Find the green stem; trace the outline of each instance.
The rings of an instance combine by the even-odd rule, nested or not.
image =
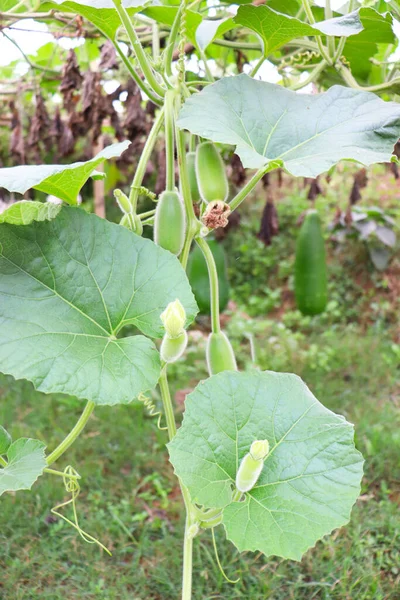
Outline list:
[[[131,19],[126,9],[122,4],[122,0],[113,0],[114,4],[130,41],[132,49],[133,50],[145,77],[148,83],[155,93],[163,97],[165,94],[165,89],[160,84],[156,78],[153,70],[149,62],[146,54],[142,46],[138,36],[132,24]]]
[[[184,539],[183,576],[182,600],[191,600],[192,576],[192,561],[193,541],[191,536],[189,536],[189,529],[195,520],[196,509],[191,502],[190,495],[186,487],[179,481],[182,494],[186,510],[186,519]],[[163,365],[159,381],[159,385],[167,424],[169,440],[172,440],[176,433],[176,425],[167,376],[167,365]]]
[[[133,212],[136,212],[139,193],[145,173],[147,164],[149,160],[155,144],[159,131],[160,130],[164,120],[164,108],[161,109],[153,124],[152,128],[147,139],[138,163],[131,186],[129,200],[131,204]]]
[[[1,30],[2,35],[10,42],[16,47],[21,54],[32,70],[36,70],[44,73],[48,73],[52,75],[56,78],[61,78],[61,74],[60,72],[37,64],[32,62],[22,49],[14,39],[7,34],[6,34],[4,30]]]
[[[333,36],[327,36],[327,43],[328,51],[329,55],[332,59],[334,62],[335,52],[335,40]],[[325,16],[325,20],[331,19],[333,16],[330,0],[325,0],[325,7],[324,12]]]
[[[60,458],[65,452],[74,442],[78,437],[83,430],[89,419],[95,407],[94,402],[88,401],[82,414],[74,427],[71,431],[56,449],[47,457],[46,461],[49,466]]]
[[[152,39],[153,59],[157,61],[160,55],[160,36],[159,27],[158,25],[155,21],[152,26]]]
[[[7,463],[8,464],[6,460],[1,457],[3,456],[0,456],[0,465],[4,467],[7,467]]]
[[[183,566],[182,589],[182,600],[191,600],[192,596],[192,572],[193,542],[193,538],[189,534],[189,529],[191,525],[191,520],[187,514],[185,525],[184,543],[183,556]]]
[[[159,383],[160,390],[163,403],[164,411],[167,424],[169,441],[170,439],[171,441],[176,434],[176,426],[174,414],[170,392],[167,377],[167,368],[168,367],[164,366],[161,372]]]
[[[165,53],[164,64],[166,73],[168,77],[172,77],[172,70],[173,54],[177,37],[179,32],[181,21],[182,10],[182,6],[180,6],[175,17],[167,42],[167,47]]]
[[[255,174],[230,202],[229,205],[232,211],[234,211],[248,195],[252,191],[256,185],[262,178],[266,173],[276,168],[276,164],[270,163],[262,167],[258,170]]]
[[[175,172],[174,139],[174,102],[176,94],[175,90],[170,90],[166,93],[165,100],[165,137],[166,159],[166,191],[175,191]]]
[[[186,270],[189,256],[190,250],[194,237],[195,236],[191,236],[187,235],[185,239],[184,245],[181,254],[179,258],[181,264],[184,269]]]
[[[400,84],[400,77],[395,78],[390,81],[384,82],[381,84],[370,86],[360,86],[354,77],[349,69],[342,64],[338,64],[336,67],[337,72],[340,74],[349,87],[363,91],[374,92],[383,91],[392,87]]]
[[[138,215],[141,220],[142,220],[146,219],[155,215],[156,209],[154,209],[143,213],[141,213]]]
[[[207,243],[203,238],[197,237],[195,240],[202,252],[207,264],[210,286],[211,316],[211,325],[213,333],[219,333],[221,329],[220,326],[219,301],[219,287],[218,274],[214,257]]]
[[[318,76],[326,67],[328,63],[324,60],[322,60],[310,73],[308,77],[302,81],[299,82],[289,86],[291,90],[296,90],[304,88],[305,86],[314,81],[315,81]]]
[[[135,70],[133,66],[127,56],[123,53],[122,49],[119,44],[116,40],[111,40],[113,44],[115,49],[132,77],[138,86],[148,97],[153,103],[157,105],[161,105],[162,103],[161,97],[156,95],[148,88],[146,84],[141,78]]]
[[[180,189],[183,199],[185,210],[187,223],[185,243],[181,254],[180,261],[183,267],[186,268],[189,253],[192,242],[195,236],[198,232],[200,228],[200,224],[195,215],[193,206],[186,157],[186,145],[184,132],[175,125],[175,132],[178,162],[180,185]],[[179,112],[181,101],[177,96],[175,106],[176,118]]]
[[[328,64],[332,64],[332,58],[330,57],[322,43],[321,36],[317,35],[315,37],[318,47],[320,53],[322,57],[326,60]],[[312,12],[309,0],[302,0],[302,4],[308,19],[311,25],[315,24],[315,20]]]
[[[203,62],[204,66],[205,74],[207,79],[211,84],[215,81],[214,77],[212,74],[208,64],[207,58],[204,51],[200,48],[199,49],[199,54]]]
[[[80,475],[71,475],[69,474],[67,475],[63,472],[55,470],[49,468],[45,468],[44,471],[45,473],[61,477],[67,477],[68,479],[77,480],[81,478]]]
[[[250,77],[255,77],[256,74],[263,64],[265,60],[265,57],[263,53],[262,55],[252,70],[250,74]]]

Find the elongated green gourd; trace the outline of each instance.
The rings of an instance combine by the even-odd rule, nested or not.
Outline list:
[[[237,370],[236,359],[230,342],[226,335],[221,331],[218,333],[210,333],[207,343],[206,356],[208,369],[210,376],[226,370]]]
[[[267,440],[257,440],[250,446],[250,452],[245,455],[242,460],[236,475],[236,488],[243,493],[249,491],[254,487],[258,480],[264,465],[264,461],[269,451],[269,444]]]
[[[189,256],[187,271],[187,275],[201,314],[211,314],[211,305],[209,275],[206,261],[200,248],[196,245]],[[226,259],[224,250],[221,244],[214,240],[209,240],[208,245],[214,257],[218,275],[219,291],[219,310],[222,312],[226,307],[228,303],[230,295],[229,283],[227,278]]]
[[[188,174],[191,193],[191,197],[193,202],[197,203],[201,198],[197,181],[195,164],[196,162],[196,152],[189,152],[186,156]]]
[[[225,166],[218,150],[212,142],[205,142],[197,146],[196,155],[196,171],[197,181],[201,197],[206,203],[218,200],[224,201],[228,198],[229,190],[228,181],[225,170]]]
[[[297,241],[296,249],[295,270],[295,296],[298,309],[305,315],[315,315],[324,311],[327,303],[327,273],[325,253],[325,247],[319,215],[316,210],[310,210],[307,214],[301,227]]]
[[[179,193],[174,191],[165,191],[160,196],[156,208],[154,228],[154,240],[156,244],[176,255],[179,255],[183,247],[185,237],[186,225],[186,219],[183,204]]]

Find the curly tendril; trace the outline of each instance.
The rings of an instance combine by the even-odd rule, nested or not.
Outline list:
[[[177,67],[178,73],[178,79],[180,84],[184,83],[185,77],[185,47],[187,32],[187,16],[188,0],[182,0],[180,7],[181,15],[181,19],[179,33],[180,40],[178,46],[179,55]]]
[[[76,500],[79,496],[80,490],[79,480],[80,476],[72,466],[67,466],[64,471],[63,478],[64,485],[67,493],[71,494],[71,498],[65,502],[57,505],[51,509],[51,513],[62,519],[77,530],[82,539],[86,542],[91,544],[95,543],[104,550],[111,556],[111,553],[100,541],[81,529],[78,519],[76,504]],[[60,509],[69,505],[72,505],[74,521],[69,519],[59,512]]]
[[[144,394],[142,393],[137,397],[138,401],[142,402],[147,410],[150,417],[154,417],[158,416],[157,426],[160,431],[164,431],[168,429],[166,426],[162,427],[161,424],[161,420],[163,416],[162,412],[158,410],[153,401]]]
[[[278,67],[279,71],[280,70],[289,66],[297,66],[301,67],[306,66],[309,62],[315,58],[320,58],[320,53],[317,51],[311,51],[307,50],[305,51],[298,52],[288,57],[282,59]]]

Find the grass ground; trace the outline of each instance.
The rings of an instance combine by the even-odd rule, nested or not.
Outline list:
[[[400,581],[400,468],[399,389],[400,349],[392,321],[398,307],[389,297],[374,273],[376,286],[354,290],[351,262],[338,275],[332,293],[340,284],[347,295],[336,293],[337,302],[326,316],[311,321],[300,317],[291,304],[289,270],[292,252],[292,236],[283,233],[272,248],[274,263],[279,262],[282,275],[276,297],[287,299],[284,313],[277,311],[276,300],[269,305],[238,306],[226,323],[242,368],[250,367],[248,333],[255,343],[257,364],[263,368],[300,374],[321,402],[356,425],[356,444],[366,458],[362,494],[352,513],[350,524],[322,540],[297,563],[247,553],[240,557],[217,529],[217,538],[221,559],[229,577],[242,579],[235,587],[224,581],[215,563],[209,532],[196,538],[194,560],[194,600],[398,600]],[[47,475],[41,478],[31,491],[1,497],[0,530],[0,599],[5,600],[178,600],[180,587],[183,514],[179,493],[165,451],[166,433],[157,429],[155,420],[146,416],[141,405],[98,408],[80,439],[56,465],[61,470],[70,463],[82,476],[78,510],[81,527],[112,550],[111,558],[96,546],[85,543],[73,528],[50,513],[53,506],[68,499],[60,478]],[[14,435],[43,439],[52,450],[73,425],[83,407],[77,399],[39,394],[29,384],[4,377],[0,378],[0,421]],[[181,416],[183,395],[205,374],[204,357],[204,334],[200,330],[191,333],[187,356],[171,369],[171,378],[178,420]],[[304,200],[289,214],[287,206],[282,208],[282,226],[293,227]],[[237,299],[249,297],[239,272],[235,280]],[[251,214],[245,218],[246,236],[254,229]],[[359,308],[368,306],[369,318],[363,319]],[[364,295],[355,311],[354,304],[360,293]],[[331,265],[340,269],[332,254]],[[273,278],[273,266],[265,267]],[[62,510],[71,517],[70,507]],[[263,272],[252,275],[261,280]],[[248,268],[238,262],[238,270]],[[237,252],[236,259],[247,252]]]

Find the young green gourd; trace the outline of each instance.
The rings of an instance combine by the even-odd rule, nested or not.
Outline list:
[[[249,453],[248,453],[243,457],[236,475],[236,487],[240,492],[244,493],[251,490],[254,487],[258,480],[262,471],[264,465],[264,461],[268,454],[269,450],[269,445],[268,440],[257,440],[252,443]]]
[[[196,151],[196,173],[198,186],[202,200],[207,203],[217,200],[226,202],[229,192],[229,186],[224,163],[218,150],[212,142],[205,142],[198,145]]]
[[[224,332],[221,331],[217,333],[210,333],[207,341],[206,354],[207,365],[210,376],[226,370],[237,370],[237,365],[233,349],[228,338]]]
[[[188,172],[189,182],[191,192],[191,196],[192,202],[197,203],[201,198],[197,180],[195,163],[196,164],[196,152],[189,152],[186,156],[187,168]]]
[[[179,255],[183,247],[186,229],[186,218],[182,200],[179,193],[175,191],[164,191],[159,198],[156,209],[154,227],[154,240],[156,244],[176,255]]]
[[[189,256],[187,271],[187,275],[193,292],[201,314],[205,314],[209,315],[211,312],[211,305],[209,275],[206,261],[200,248],[196,245]],[[218,275],[219,291],[219,309],[221,313],[226,307],[228,303],[230,295],[229,283],[227,274],[226,259],[225,253],[222,245],[214,240],[210,240],[208,244],[214,258]]]
[[[305,315],[315,315],[319,314],[325,310],[327,302],[327,273],[325,253],[325,245],[319,215],[315,209],[308,211],[301,227],[297,241],[296,247],[295,270],[295,296],[298,309]]]

